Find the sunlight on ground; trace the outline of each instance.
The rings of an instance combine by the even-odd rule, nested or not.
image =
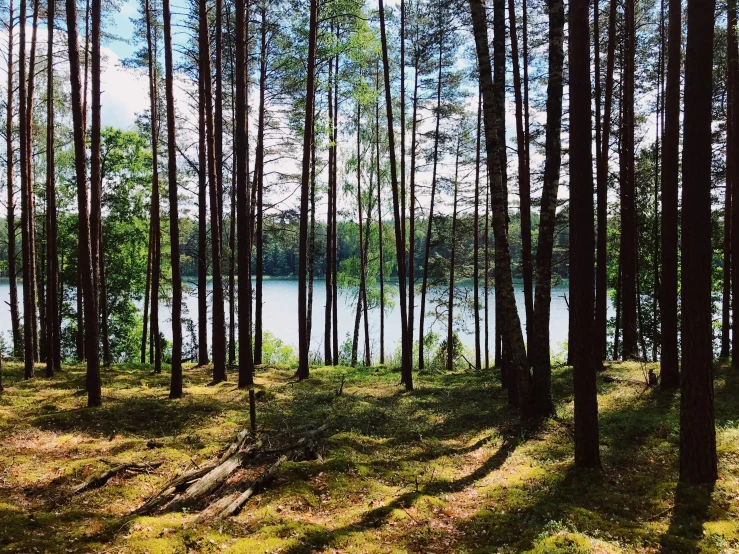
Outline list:
[[[315,368],[309,382],[293,383],[293,370],[269,368],[257,372],[258,420],[266,444],[305,423],[331,423],[330,437],[321,443],[319,460],[286,463],[269,489],[251,499],[239,516],[211,525],[194,525],[192,514],[170,514],[148,517],[129,515],[173,476],[217,457],[238,431],[248,425],[247,396],[231,382],[207,388],[210,375],[207,369],[186,369],[186,399],[168,401],[168,375],[152,375],[149,367],[123,366],[104,370],[103,408],[87,410],[83,367],[68,367],[54,379],[23,382],[20,365],[5,369],[6,392],[0,395],[0,550],[4,552],[202,552],[285,553],[332,552],[500,552],[567,553],[678,552],[739,553],[739,376],[722,366],[716,380],[720,478],[712,490],[677,486],[678,395],[645,388],[637,364],[612,365],[599,379],[603,472],[576,472],[573,467],[571,370],[555,369],[554,385],[559,417],[536,426],[522,426],[505,402],[497,374],[491,372],[417,376],[416,391],[407,394],[398,385],[399,373],[388,369]],[[72,487],[107,466],[105,460],[164,462],[156,471],[136,475],[120,474],[101,488],[73,496]],[[241,477],[255,476],[262,467],[246,467]],[[346,379],[342,396],[335,395],[343,375]]]

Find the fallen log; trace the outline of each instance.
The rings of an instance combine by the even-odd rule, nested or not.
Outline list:
[[[90,476],[86,481],[72,488],[73,494],[78,494],[85,491],[99,488],[106,484],[112,477],[124,471],[131,471],[139,473],[145,471],[158,468],[163,462],[145,463],[120,463],[98,474]]]
[[[198,480],[194,482],[181,494],[176,496],[164,509],[165,512],[180,511],[184,508],[191,505],[219,487],[226,479],[242,465],[247,456],[248,452],[238,452],[214,468]]]
[[[235,492],[220,499],[209,506],[198,515],[195,520],[196,523],[202,523],[212,519],[222,519],[236,514],[247,501],[255,494],[261,492],[264,488],[274,477],[281,465],[288,459],[287,456],[283,455],[254,481],[251,486],[241,493]]]
[[[138,515],[146,515],[151,513],[159,507],[170,501],[178,491],[205,475],[215,467],[215,464],[201,467],[193,470],[173,479],[165,485],[159,493],[150,499],[133,513]]]
[[[244,429],[237,434],[236,438],[223,453],[220,459],[221,463],[229,458],[241,449],[244,443],[249,435],[249,429]]]

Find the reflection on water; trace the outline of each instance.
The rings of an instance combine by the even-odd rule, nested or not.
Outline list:
[[[296,345],[298,338],[298,323],[297,310],[298,282],[294,280],[265,280],[263,290],[263,309],[264,328],[287,344]],[[552,289],[550,333],[552,349],[559,352],[567,341],[569,316],[565,298],[568,288]],[[460,288],[455,306],[455,328],[464,344],[470,348],[474,347],[474,317],[471,310],[473,295],[471,284]],[[311,350],[322,353],[325,317],[325,281],[316,279],[314,286]],[[338,325],[341,344],[347,335],[353,333],[356,310],[355,294],[351,291],[339,292]],[[385,347],[388,352],[395,349],[400,339],[400,315],[396,300],[395,305],[385,309]],[[433,332],[445,338],[447,332],[446,309],[427,300],[427,315],[425,319],[425,333]],[[8,343],[11,327],[8,305],[9,297],[9,283],[5,280],[0,282],[0,304],[4,309],[0,310],[0,331]],[[378,308],[370,310],[369,329],[373,358],[379,346],[380,316]],[[197,322],[197,298],[195,289],[191,288],[184,296],[183,316]],[[161,331],[167,338],[171,338],[171,307],[163,303],[160,310],[161,318]],[[493,345],[495,293],[492,289],[489,296],[490,346],[492,355]],[[523,290],[521,284],[516,285],[516,296],[520,320],[525,325]],[[480,311],[481,323],[481,333],[484,333],[483,292],[481,287]],[[360,345],[363,340],[363,325],[360,325]],[[447,292],[440,291],[439,296],[446,300]],[[420,303],[420,295],[416,296],[416,304]],[[225,312],[228,319],[229,310],[226,304]],[[22,287],[19,283],[19,298]],[[418,331],[416,326],[416,341]]]

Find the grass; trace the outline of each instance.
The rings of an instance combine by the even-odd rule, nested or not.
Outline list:
[[[287,430],[309,423],[330,423],[334,434],[322,443],[319,460],[286,464],[271,487],[251,500],[237,517],[212,525],[195,525],[191,513],[141,517],[129,515],[173,475],[216,457],[248,420],[247,396],[231,382],[208,388],[208,369],[186,369],[186,398],[168,401],[168,375],[152,375],[148,367],[120,366],[104,370],[103,408],[85,408],[84,367],[70,366],[54,379],[22,380],[21,366],[11,365],[4,373],[5,392],[0,395],[0,551],[24,553],[113,552],[184,553],[188,552],[281,553],[337,552],[510,553],[739,553],[739,375],[722,366],[716,378],[716,411],[721,479],[711,489],[677,486],[678,395],[646,388],[633,382],[599,382],[602,471],[576,471],[573,465],[571,369],[557,368],[553,378],[558,417],[535,426],[522,426],[507,405],[496,372],[417,375],[416,390],[409,394],[398,386],[399,374],[391,369],[316,368],[307,382],[293,383],[291,370],[271,369],[257,372],[259,428],[267,440],[278,440]],[[105,466],[105,459],[165,462],[155,473],[114,477],[102,488],[72,497],[71,488]],[[611,365],[605,374],[639,381],[642,373],[636,364]],[[344,376],[344,395],[334,394]],[[146,446],[154,438],[158,447]]]

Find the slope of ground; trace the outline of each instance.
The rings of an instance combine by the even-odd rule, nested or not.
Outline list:
[[[70,366],[51,381],[41,377],[24,383],[20,366],[4,367],[5,392],[0,395],[0,552],[119,552],[143,553],[230,552],[236,553],[385,552],[681,553],[739,553],[739,375],[721,366],[716,381],[720,479],[712,489],[677,486],[678,395],[646,388],[637,364],[612,365],[599,377],[602,471],[581,473],[573,468],[571,370],[556,369],[554,380],[558,417],[536,426],[522,426],[508,407],[495,372],[418,375],[414,392],[408,393],[398,386],[399,374],[389,369],[314,368],[310,381],[294,383],[291,369],[262,369],[257,373],[259,430],[265,447],[300,426],[330,424],[329,436],[320,443],[317,460],[285,463],[269,487],[251,499],[237,516],[211,524],[195,524],[193,512],[140,517],[130,514],[174,476],[217,458],[239,430],[248,425],[247,395],[231,382],[208,388],[208,369],[186,369],[186,397],[180,401],[167,400],[168,376],[151,374],[148,367],[118,366],[103,371],[104,407],[92,410],[85,408],[84,368]],[[75,495],[71,489],[113,462],[163,463],[158,468],[136,473],[121,472],[100,488]],[[226,486],[251,479],[264,468],[246,466]],[[343,394],[336,395],[343,378]]]

